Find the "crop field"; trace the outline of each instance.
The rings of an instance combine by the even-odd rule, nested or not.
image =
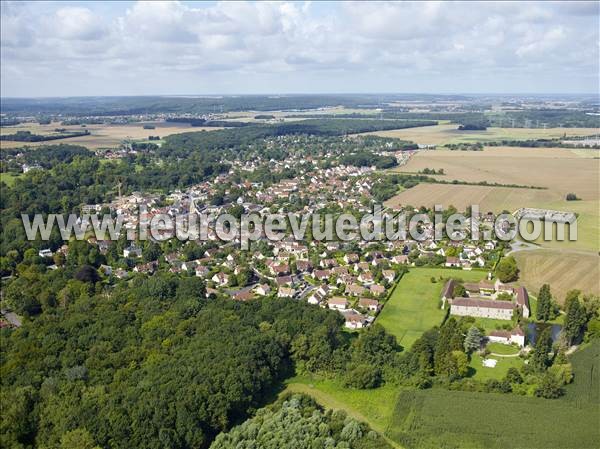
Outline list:
[[[0,141],[0,148],[12,148],[26,146],[38,146],[63,143],[82,145],[91,149],[117,147],[123,139],[144,140],[151,136],[157,136],[164,137],[171,134],[176,134],[185,132],[205,130],[209,131],[223,129],[218,127],[192,127],[188,124],[163,122],[153,122],[148,124],[155,125],[155,129],[143,129],[143,123],[122,125],[112,125],[108,124],[98,125],[88,125],[84,128],[79,125],[61,125],[58,121],[47,125],[33,124],[24,124],[0,128],[1,135],[13,134],[19,131],[29,131],[33,134],[45,135],[56,134],[55,128],[63,128],[67,131],[81,131],[86,129],[90,131],[90,135],[48,141],[36,142],[4,141]]]
[[[409,272],[405,274],[399,282],[377,318],[377,322],[386,328],[389,333],[396,336],[398,343],[406,349],[410,348],[424,331],[436,325],[440,325],[445,315],[445,311],[440,309],[439,304],[440,296],[444,283],[439,277],[446,278],[451,277],[463,279],[465,281],[480,281],[486,273],[479,271],[472,271],[452,270],[440,268],[412,268]],[[430,282],[432,277],[436,279],[435,283]]]
[[[579,406],[583,406],[590,404],[598,406],[600,402],[600,341],[596,341],[583,348],[571,357],[571,361],[575,375],[574,382],[566,386],[566,394],[562,400],[575,402]]]
[[[410,449],[485,449],[596,449],[600,434],[598,430],[598,407],[591,405],[578,407],[563,400],[550,400],[519,396],[442,390],[403,391],[399,396],[394,415],[386,433],[391,439]]]
[[[566,387],[566,395],[556,401],[508,394],[477,393],[436,389],[415,391],[404,390],[399,395],[394,414],[386,432],[388,437],[409,449],[477,449],[481,448],[516,449],[588,449],[597,448],[600,435],[598,424],[600,417],[600,341],[595,341],[574,354],[571,359],[574,372],[574,382]]]
[[[416,207],[425,206],[432,207],[438,203],[446,208],[452,205],[463,212],[469,205],[479,205],[481,212],[493,211],[500,212],[504,210],[514,211],[519,204],[538,204],[548,197],[548,192],[543,190],[501,187],[462,185],[429,184],[423,183],[404,191],[383,203],[387,206],[410,205]]]
[[[491,127],[484,131],[461,131],[457,129],[458,124],[440,124],[435,126],[397,130],[390,130],[373,132],[369,134],[385,137],[390,137],[399,138],[405,140],[410,140],[420,144],[431,145],[438,145],[454,143],[467,143],[486,142],[504,140],[523,140],[545,138],[559,138],[565,136],[586,136],[598,134],[598,129],[592,128],[501,128]]]
[[[445,206],[453,205],[462,211],[468,205],[478,204],[482,212],[490,211],[499,212],[506,210],[512,211],[521,207],[532,207],[571,211],[578,214],[578,238],[576,242],[561,242],[557,241],[541,242],[543,246],[559,249],[598,251],[600,242],[600,160],[591,157],[593,150],[583,153],[561,148],[521,148],[495,147],[477,151],[458,151],[440,150],[419,152],[398,171],[415,172],[428,168],[444,171],[444,175],[436,175],[437,179],[510,184],[545,187],[545,190],[487,186],[422,184],[404,191],[389,200],[386,204],[394,206],[407,204],[415,206],[441,204]],[[582,200],[576,201],[565,201],[566,193],[574,193]]]
[[[413,156],[405,166],[399,168],[398,171],[417,172],[426,168],[443,169],[445,175],[435,175],[439,179],[450,181],[455,180],[471,182],[481,182],[535,186],[548,188],[547,195],[543,196],[547,201],[564,200],[567,193],[575,193],[583,200],[597,200],[600,196],[600,160],[581,156],[569,149],[555,148],[488,147],[481,151],[454,151],[446,150],[422,151]],[[588,150],[598,156],[600,151],[596,150]]]
[[[519,282],[526,286],[531,292],[537,292],[544,283],[550,284],[553,296],[559,303],[563,303],[567,291],[575,288],[580,289],[584,293],[591,293],[600,296],[600,286],[598,280],[600,276],[600,258],[598,254],[563,250],[541,249],[530,251],[521,251],[514,254],[521,272]]]

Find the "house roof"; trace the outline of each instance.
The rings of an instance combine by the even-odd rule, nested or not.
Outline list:
[[[455,298],[452,302],[452,306],[475,307],[479,308],[502,309],[506,310],[510,309],[514,309],[514,303],[507,301],[501,301],[481,299],[471,298]]]
[[[367,307],[368,306],[377,306],[379,305],[379,301],[369,298],[360,298],[359,301],[359,305]]]
[[[518,287],[516,290],[516,302],[520,307],[527,306],[529,309],[529,299],[527,290],[523,287]]]
[[[456,283],[454,279],[449,279],[451,280],[448,280],[444,287],[442,291],[442,297],[449,298],[453,298],[453,293]]]

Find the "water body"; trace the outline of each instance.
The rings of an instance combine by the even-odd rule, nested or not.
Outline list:
[[[534,323],[529,323],[527,326],[527,338],[529,343],[533,345],[535,344],[537,335],[539,335],[546,327],[551,327],[551,333],[552,341],[554,342],[558,339],[560,332],[562,329],[562,325],[556,324]]]

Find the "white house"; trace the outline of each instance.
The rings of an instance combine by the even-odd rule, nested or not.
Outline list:
[[[334,297],[328,300],[328,308],[334,310],[346,310],[349,304],[348,300],[346,298],[342,297]]]
[[[39,257],[49,258],[53,256],[53,254],[51,250],[49,249],[43,249],[38,252]]]
[[[265,296],[269,294],[270,294],[271,290],[270,286],[267,284],[261,284],[257,286],[255,290],[258,295]]]
[[[295,289],[288,287],[280,287],[278,291],[278,292],[277,296],[281,298],[292,298],[294,297],[296,293]]]
[[[229,282],[229,277],[226,273],[220,272],[214,275],[211,279],[214,282],[219,286],[224,286],[228,284]]]
[[[359,329],[367,326],[368,323],[365,316],[353,310],[351,310],[344,313],[345,323],[345,327],[351,329]]]
[[[514,343],[521,347],[525,347],[525,334],[519,326],[510,331],[502,330],[496,330],[489,333],[488,340],[491,342],[495,342],[509,345]]]

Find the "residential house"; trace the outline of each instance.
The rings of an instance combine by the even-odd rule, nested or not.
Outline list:
[[[280,287],[278,290],[277,296],[281,298],[292,298],[295,296],[296,292],[293,288],[287,287]]]
[[[225,273],[221,272],[214,274],[211,280],[220,287],[228,285],[229,281],[229,275]]]
[[[373,312],[378,312],[380,309],[380,304],[377,300],[369,298],[360,298],[358,303],[359,307],[363,308]]]
[[[383,270],[382,273],[383,277],[390,283],[391,283],[395,280],[396,274],[394,270]]]
[[[271,287],[267,284],[260,284],[255,288],[255,292],[259,295],[262,296],[266,296],[270,294],[271,290]]]
[[[348,300],[346,298],[342,297],[333,297],[328,300],[328,308],[334,310],[346,310],[349,304]]]
[[[345,320],[345,327],[351,329],[358,329],[366,327],[368,323],[365,316],[353,310],[351,310],[343,313]]]
[[[459,267],[461,264],[460,259],[457,257],[446,257],[445,267]]]
[[[385,292],[385,287],[379,284],[374,284],[370,286],[370,290],[372,294],[377,295],[383,295]]]
[[[350,284],[346,286],[346,292],[351,295],[354,296],[361,296],[365,294],[367,290],[363,287],[359,285],[355,284]]]
[[[488,340],[491,342],[496,342],[504,344],[516,344],[520,347],[525,347],[525,334],[519,326],[510,331],[502,330],[496,330],[489,333]]]

